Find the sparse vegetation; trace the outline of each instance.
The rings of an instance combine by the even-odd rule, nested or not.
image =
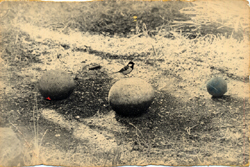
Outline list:
[[[33,165],[39,163],[50,165],[62,165],[99,166],[160,164],[169,165],[241,165],[246,164],[249,156],[248,149],[248,116],[249,103],[245,100],[248,95],[245,83],[248,79],[249,45],[248,37],[249,29],[249,22],[248,9],[242,9],[245,2],[228,1],[204,2],[183,2],[179,1],[169,2],[149,2],[105,1],[103,2],[68,3],[18,2],[2,2],[1,7],[1,42],[0,46],[1,54],[1,76],[0,83],[1,127],[10,125],[25,143],[29,143],[24,151],[23,160],[19,165]],[[132,59],[136,62],[135,69],[131,75],[147,80],[155,88],[156,94],[154,101],[147,114],[138,118],[123,118],[115,116],[108,105],[107,100],[108,91],[116,79],[108,73],[119,63],[123,64]],[[36,88],[38,79],[44,71],[54,67],[63,69],[74,75],[78,75],[79,79],[77,88],[68,99],[60,101],[45,101]],[[220,99],[212,99],[203,87],[211,77],[218,75],[224,77],[228,84],[228,94]],[[88,64],[93,62],[101,64],[104,68],[94,71],[88,71]],[[44,108],[55,112],[46,117],[43,112]],[[103,143],[109,143],[100,149]]]

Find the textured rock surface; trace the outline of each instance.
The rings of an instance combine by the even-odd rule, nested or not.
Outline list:
[[[219,77],[215,77],[211,79],[207,84],[207,89],[208,93],[212,95],[214,97],[219,97],[223,95],[227,92],[227,85],[226,81],[223,78]]]
[[[128,116],[132,116],[139,115],[146,112],[148,108],[152,102],[154,97],[154,90],[152,86],[150,84],[143,80],[138,78],[125,78],[127,79],[122,79],[115,83],[111,88],[109,92],[108,100],[113,110],[117,113],[121,115]]]
[[[76,85],[72,77],[67,73],[63,71],[59,70],[52,70],[45,72],[45,73],[41,78],[39,81],[38,86],[40,92],[44,98],[50,97],[49,98],[52,100],[58,100],[67,98],[73,91]]]

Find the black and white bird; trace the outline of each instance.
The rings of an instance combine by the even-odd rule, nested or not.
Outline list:
[[[134,68],[134,64],[136,64],[134,62],[130,61],[127,65],[117,72],[113,72],[116,73],[121,73],[125,75],[129,74],[130,73],[131,73]]]

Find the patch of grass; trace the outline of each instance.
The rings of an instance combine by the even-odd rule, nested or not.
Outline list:
[[[1,57],[5,62],[7,64],[11,66],[17,66],[20,68],[22,68],[31,64],[32,63],[41,63],[41,61],[38,57],[42,54],[38,51],[41,44],[38,43],[33,41],[29,38],[29,35],[22,32],[16,28],[12,28],[12,29],[5,31],[3,31],[1,40],[2,40],[2,46],[1,44],[2,52]]]
[[[243,1],[239,1],[237,2],[229,0],[230,1],[224,1],[220,0],[215,2],[195,2],[193,7],[184,8],[180,10],[181,13],[186,14],[192,18],[193,24],[189,25],[189,27],[195,27],[194,31],[198,31],[196,30],[199,29],[198,33],[199,32],[204,35],[211,34],[222,34],[228,37],[233,37],[239,40],[243,39],[248,38],[249,30],[249,15],[246,9],[247,7],[247,3]]]
[[[10,23],[16,25],[22,22],[28,22],[40,26],[67,33],[70,31],[77,31],[97,33],[97,34],[127,36],[143,32],[146,26],[148,35],[155,35],[162,31],[166,33],[170,31],[175,31],[186,35],[190,38],[194,38],[201,35],[212,34],[216,35],[220,33],[229,37],[232,36],[237,39],[240,40],[248,38],[249,28],[249,21],[248,13],[242,12],[241,8],[248,5],[241,1],[230,1],[227,3],[223,1],[209,2],[188,2],[176,1],[154,2],[132,1],[96,1],[94,2],[72,3],[36,2],[4,2],[3,8],[6,10],[1,20],[5,26],[9,25]],[[53,6],[49,8],[48,6]]]
[[[122,34],[126,36],[128,34],[135,33],[136,26],[140,30],[136,32],[141,32],[143,29],[143,25],[146,25],[149,33],[153,33],[156,28],[160,26],[169,24],[176,17],[181,17],[185,18],[185,15],[183,15],[179,12],[179,8],[180,9],[187,6],[191,6],[191,3],[179,2],[181,1],[175,2],[140,2],[136,1],[132,2],[126,1],[108,1],[104,2],[95,2],[89,4],[92,9],[93,14],[89,15],[92,17],[87,19],[86,16],[82,15],[75,19],[82,27],[84,31],[98,32],[113,35],[115,34],[122,35]],[[136,16],[136,19],[133,18]]]
[[[20,164],[18,165],[23,165],[38,164],[42,163],[40,156],[41,150],[41,146],[43,142],[43,138],[44,138],[48,130],[47,128],[42,135],[39,134],[41,134],[39,130],[39,114],[37,106],[36,93],[34,96],[35,100],[35,104],[34,104],[32,113],[33,115],[31,119],[32,119],[33,124],[32,131],[33,133],[31,139],[30,136],[32,134],[25,132],[28,130],[26,129],[24,133],[23,130],[25,129],[20,130],[18,126],[14,125],[16,124],[16,121],[11,118],[8,119],[8,120],[10,124],[17,133],[17,134],[23,143],[24,141],[23,148],[22,161],[18,163]],[[19,114],[21,113],[17,110]],[[14,124],[11,122],[14,121]],[[16,118],[19,119],[21,118]]]

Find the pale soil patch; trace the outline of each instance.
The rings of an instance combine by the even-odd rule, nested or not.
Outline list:
[[[97,151],[102,152],[108,152],[106,151],[117,147],[116,143],[114,140],[114,136],[111,134],[104,131],[100,132],[95,130],[95,131],[91,129],[87,126],[74,120],[69,121],[65,119],[62,115],[57,113],[56,111],[44,109],[44,110],[41,111],[42,116],[46,119],[56,124],[60,125],[60,127],[65,128],[69,131],[72,129],[73,129],[73,131],[72,135],[76,138],[78,138],[82,140],[87,140],[89,144],[94,148],[92,149],[97,149]]]
[[[20,165],[23,148],[21,141],[17,138],[16,133],[10,128],[0,128],[0,145],[1,149],[0,154],[1,155],[0,159],[1,165],[9,166],[13,166],[17,164],[19,164]]]

